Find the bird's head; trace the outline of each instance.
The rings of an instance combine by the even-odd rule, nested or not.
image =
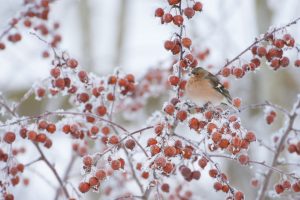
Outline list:
[[[201,67],[197,67],[193,69],[191,73],[195,76],[200,76],[200,77],[204,76],[209,72]]]

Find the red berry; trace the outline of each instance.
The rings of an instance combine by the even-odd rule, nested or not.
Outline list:
[[[0,42],[0,50],[4,50],[5,48],[5,44]]]
[[[172,115],[174,114],[175,109],[173,105],[171,104],[167,104],[169,105],[165,106],[164,110],[167,114]]]
[[[111,144],[118,144],[119,143],[119,139],[118,136],[113,135],[113,136],[110,137],[108,142]]]
[[[215,190],[218,191],[222,190],[222,184],[219,182],[215,182],[213,187],[214,187]]]
[[[255,133],[251,131],[248,131],[245,136],[245,139],[249,142],[254,142],[256,139]]]
[[[172,50],[175,46],[175,42],[174,42],[170,40],[166,40],[164,43],[164,48],[167,50]]]
[[[155,17],[162,17],[164,14],[164,10],[161,8],[157,8],[155,11]]]
[[[276,184],[275,186],[275,190],[277,194],[279,194],[283,192],[284,190],[283,186],[280,184]]]
[[[296,192],[300,192],[300,182],[297,182],[293,184],[292,187],[293,191]]]
[[[190,38],[184,37],[186,38],[182,38],[181,42],[183,46],[189,49],[190,48],[192,44],[192,40]]]
[[[88,76],[86,72],[84,71],[79,71],[78,74],[78,76],[81,82],[86,83],[88,80]]]
[[[245,155],[243,154],[238,157],[238,162],[239,160],[240,164],[244,165],[248,164],[249,160],[249,159],[248,155]]]
[[[170,5],[174,5],[179,3],[181,0],[168,0],[168,2]]]
[[[7,193],[5,194],[4,195],[4,200],[14,200],[14,195],[12,194]]]
[[[288,66],[290,61],[289,62],[289,58],[285,57],[282,57],[280,60],[280,65],[283,67],[287,67]]]
[[[99,180],[104,180],[106,177],[106,172],[103,170],[98,170],[95,175]]]
[[[134,140],[132,139],[128,139],[125,143],[125,147],[131,150],[134,149],[134,148],[136,144]]]
[[[294,64],[296,67],[300,67],[300,59],[296,59],[298,60],[295,60]]]
[[[289,144],[288,149],[289,153],[292,153],[297,152],[297,146],[294,144]]]
[[[271,67],[273,67],[275,71],[276,70],[280,67],[280,60],[275,58],[275,60],[274,58],[271,62]]]
[[[97,111],[98,115],[103,116],[106,114],[107,110],[105,106],[101,105],[102,106],[97,107]]]
[[[169,185],[170,184],[165,183],[161,185],[161,190],[164,192],[169,193],[170,188]]]
[[[283,48],[285,43],[285,41],[281,39],[277,39],[274,41],[274,45],[278,48]]]
[[[121,162],[118,160],[113,160],[111,163],[111,168],[114,170],[119,170],[121,167]]]
[[[192,172],[192,175],[191,175],[194,180],[199,180],[201,176],[201,175],[200,171],[196,170]]]
[[[188,7],[184,9],[184,14],[188,19],[192,18],[195,14],[195,10],[192,8],[190,7]]]
[[[6,132],[3,138],[3,139],[6,143],[11,144],[15,141],[16,137],[15,133],[11,132]]]
[[[210,169],[209,172],[209,176],[213,178],[216,178],[218,174],[218,171],[215,169]]]
[[[289,180],[286,180],[282,182],[282,185],[284,189],[290,189],[291,188],[291,184]]]
[[[266,55],[267,53],[267,51],[265,47],[258,47],[257,49],[257,53],[259,57],[262,57]]]
[[[158,124],[156,125],[154,130],[157,135],[160,135],[162,132],[164,128],[165,127],[161,124]],[[174,112],[174,111],[173,110],[173,112]]]
[[[180,78],[174,75],[173,75],[169,77],[169,81],[171,85],[176,86],[177,86],[180,80]]]
[[[183,121],[187,118],[187,112],[183,110],[181,110],[177,112],[176,117],[176,118],[182,122]]]
[[[164,149],[164,153],[166,157],[172,157],[176,155],[176,148],[173,146],[166,146]]]
[[[157,140],[154,138],[149,138],[147,142],[147,146],[149,146],[157,144]]]
[[[242,192],[238,191],[236,192],[235,192],[234,196],[234,200],[243,200],[244,198],[244,194]]]
[[[196,132],[198,130],[200,125],[199,120],[195,118],[191,118],[189,121],[189,126],[190,128],[195,130]]]
[[[91,167],[93,163],[93,160],[91,156],[85,156],[83,159],[83,164],[87,167]]]
[[[233,105],[237,108],[240,108],[241,104],[241,99],[240,98],[237,98],[233,99],[233,103],[232,101]]]
[[[242,78],[243,77],[245,73],[243,69],[241,68],[234,68],[233,71],[233,76],[234,74],[236,78]]]
[[[193,9],[196,11],[202,11],[203,7],[202,3],[200,2],[195,2],[194,6],[193,4]]]
[[[206,166],[208,161],[205,157],[204,157],[203,157],[199,159],[198,164],[203,170]]]
[[[152,145],[150,149],[152,157],[153,156],[157,154],[161,151],[160,147],[156,145]]]
[[[180,15],[175,15],[173,18],[173,23],[178,26],[181,26],[183,24],[184,18]]]
[[[54,124],[48,124],[48,125],[46,129],[49,133],[54,133],[56,130],[56,125]]]
[[[74,69],[75,68],[78,66],[78,61],[76,59],[70,58],[72,59],[68,59],[66,64],[68,65],[66,66],[70,66],[69,67]]]
[[[221,73],[223,77],[228,77],[230,75],[230,71],[232,71],[227,67],[226,67],[222,69]]]
[[[163,21],[167,23],[168,23],[172,22],[173,18],[172,14],[168,13],[167,13],[163,15]]]
[[[270,115],[269,114],[266,118],[267,124],[272,124],[274,120],[274,116]]]
[[[89,191],[90,187],[90,184],[86,182],[82,182],[80,183],[78,188],[81,193],[85,193]]]
[[[91,187],[99,185],[99,180],[95,177],[90,177],[89,179],[89,183]]]
[[[149,172],[145,172],[145,170],[142,174],[142,176],[144,179],[148,179],[149,175]]]

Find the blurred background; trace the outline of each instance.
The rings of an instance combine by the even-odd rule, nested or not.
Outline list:
[[[116,66],[128,73],[132,73],[141,78],[150,67],[161,67],[160,63],[171,58],[170,54],[163,47],[163,42],[170,38],[175,29],[173,25],[161,25],[160,20],[154,17],[154,10],[158,7],[166,7],[165,1],[161,0],[58,0],[51,5],[50,21],[57,21],[61,24],[59,32],[63,39],[59,49],[67,51],[70,55],[78,60],[82,68],[100,75],[112,73]],[[253,42],[256,37],[265,32],[271,27],[276,27],[286,24],[299,16],[300,0],[245,0],[241,1],[231,0],[203,0],[203,12],[197,15],[187,23],[186,35],[192,38],[194,48],[201,50],[210,49],[210,54],[205,62],[200,62],[201,66],[215,65],[214,73],[219,68],[223,66],[227,59],[231,59]],[[7,99],[18,100],[32,85],[48,76],[50,67],[50,59],[43,59],[40,54],[47,46],[26,30],[20,30],[23,34],[22,42],[15,44],[8,43],[5,51],[0,52],[0,90]],[[274,71],[263,65],[262,69],[255,73],[249,73],[241,80],[229,79],[232,96],[242,98],[244,105],[263,102],[267,100],[290,109],[296,98],[296,94],[300,92],[300,71],[293,66],[293,61],[287,70]],[[270,136],[278,130],[283,124],[282,116],[279,116],[277,123],[272,126],[267,126],[262,113],[257,111],[243,113],[242,120],[245,127],[255,131],[267,144],[271,143]],[[246,192],[250,199],[254,199],[257,190],[249,188],[249,181],[254,175],[251,170],[238,167],[231,163],[225,163],[223,169],[228,173],[233,185],[238,184],[240,189]],[[5,0],[0,0],[0,33],[6,28],[11,18],[15,16],[22,8],[22,0],[9,1]],[[53,199],[54,193],[52,187],[30,193],[30,187],[35,188],[44,182],[35,174],[37,180],[32,181],[28,189],[20,188],[16,189],[24,199]],[[63,101],[54,103],[42,102],[37,103],[31,98],[21,109],[21,113],[28,114],[40,113],[46,104],[47,109],[59,106]],[[55,163],[63,163],[58,166],[59,172],[63,173],[66,167],[64,161],[70,158],[70,152],[52,152]],[[216,194],[211,188],[204,186],[206,182],[202,180],[196,187],[203,186],[201,198],[206,199],[213,194],[215,199],[221,198],[224,194]],[[288,29],[298,42],[300,38],[300,25],[297,24]],[[160,109],[163,101],[169,97],[165,96],[157,99],[148,107]],[[268,160],[268,152],[251,152],[259,160]],[[62,137],[56,145],[58,149],[68,141]],[[86,199],[99,199],[100,194],[92,194]],[[293,50],[290,55],[293,60],[300,56]],[[246,54],[241,61],[251,59],[250,54]],[[45,197],[45,192],[49,193],[49,198]],[[51,180],[56,185],[55,180]]]

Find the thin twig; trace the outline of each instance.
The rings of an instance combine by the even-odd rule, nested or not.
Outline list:
[[[42,160],[42,157],[40,157],[24,165],[26,167],[27,167],[37,162]]]

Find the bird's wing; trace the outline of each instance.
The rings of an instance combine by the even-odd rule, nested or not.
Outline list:
[[[205,78],[205,79],[209,80],[212,85],[216,91],[217,91],[223,95],[231,105],[232,103],[232,98],[229,92],[220,82],[218,78],[214,75],[210,73],[208,73]]]

